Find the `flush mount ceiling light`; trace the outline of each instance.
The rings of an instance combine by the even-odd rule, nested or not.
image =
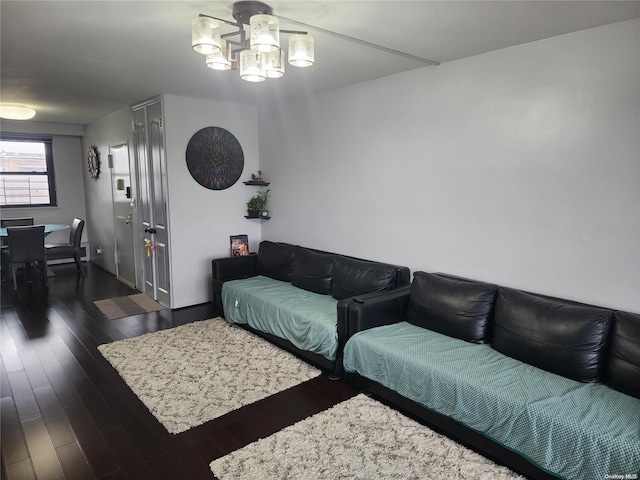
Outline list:
[[[233,4],[232,13],[235,22],[204,14],[201,14],[192,21],[192,46],[193,50],[206,56],[206,65],[215,70],[239,70],[242,79],[252,82],[262,82],[269,78],[280,78],[284,76],[285,56],[284,50],[280,45],[280,33],[288,34],[288,64],[297,67],[308,67],[314,65],[314,38],[304,31],[283,30],[279,28],[279,19],[292,23],[347,41],[384,51],[388,53],[401,56],[428,65],[439,65],[439,62],[427,59],[325,29],[273,14],[273,8],[259,1],[238,1]],[[221,34],[220,23],[233,26],[237,31]],[[245,26],[249,26],[249,32],[245,31]],[[240,37],[233,41],[230,37]]]
[[[280,30],[278,17],[274,16],[271,7],[259,1],[241,1],[233,3],[232,14],[235,22],[203,14],[192,21],[192,47],[194,51],[206,55],[206,66],[216,70],[239,70],[241,79],[252,82],[261,82],[269,78],[279,78],[284,76],[284,67],[285,51],[280,45],[280,33],[289,34],[288,60],[290,65],[298,67],[306,67],[314,65],[314,39],[304,31]],[[221,34],[219,22],[236,27],[237,31]],[[245,31],[245,25],[249,26],[249,31]],[[240,37],[231,41],[230,37]]]
[[[37,112],[35,110],[28,107],[23,106],[19,105],[14,105],[0,104],[0,117],[2,118],[16,120],[27,120],[33,118]]]

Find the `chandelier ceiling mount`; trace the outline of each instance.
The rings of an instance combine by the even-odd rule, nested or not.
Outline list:
[[[232,13],[233,18],[236,19],[237,23],[246,25],[250,25],[250,20],[251,16],[259,14],[269,15],[273,15],[273,9],[267,4],[257,1],[238,1],[233,4]]]

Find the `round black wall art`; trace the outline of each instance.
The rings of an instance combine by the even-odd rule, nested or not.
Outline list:
[[[230,187],[236,183],[240,177],[244,166],[244,156],[240,144],[233,134],[221,127],[207,127],[200,130],[193,135],[188,143],[186,151],[186,159],[187,167],[191,175],[200,185],[213,190],[222,190]]]

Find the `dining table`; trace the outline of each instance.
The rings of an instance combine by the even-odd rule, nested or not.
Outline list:
[[[70,228],[70,226],[65,224],[44,224],[45,229],[44,230],[45,235],[58,231],[66,230]],[[7,237],[8,233],[7,232],[7,228],[14,228],[12,227],[0,227],[0,237]],[[16,227],[19,228],[21,227]]]
[[[70,228],[70,226],[65,224],[44,224],[44,233],[46,237],[49,234],[54,232],[66,230]],[[7,228],[15,228],[13,227],[0,227],[0,238],[8,237]],[[55,273],[51,271],[51,270],[47,265],[47,277],[55,277]],[[3,270],[3,277],[4,275],[4,268]],[[3,242],[4,245],[4,239]]]

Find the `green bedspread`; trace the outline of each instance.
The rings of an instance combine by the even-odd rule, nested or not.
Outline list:
[[[569,479],[637,478],[640,468],[640,400],[598,384],[585,384],[556,375],[503,355],[486,345],[471,344],[403,322],[357,333],[347,342],[344,352],[344,366],[346,371],[359,374],[377,382],[424,406],[454,419],[523,455],[545,470]]]
[[[319,354],[330,360],[335,360],[338,346],[337,333],[337,300],[330,296],[307,291],[293,286],[289,283],[276,280],[263,276],[224,282],[221,294],[226,319],[233,323],[247,324],[256,329],[288,340],[299,349]]]

